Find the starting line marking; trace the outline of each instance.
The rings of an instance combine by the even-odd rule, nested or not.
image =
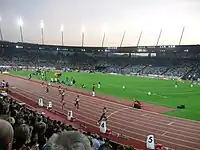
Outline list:
[[[167,131],[166,131],[161,135],[163,136],[169,132]]]
[[[169,124],[166,125],[172,125],[174,123],[172,122],[169,123]]]
[[[122,108],[118,110],[111,113],[107,118],[108,118],[117,113],[124,110],[132,108],[133,107],[124,107],[126,108]]]

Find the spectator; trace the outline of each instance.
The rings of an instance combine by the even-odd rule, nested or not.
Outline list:
[[[98,150],[113,150],[113,148],[108,144],[103,144],[103,146],[102,144]]]
[[[128,146],[124,149],[127,150],[134,150],[136,149],[131,146]]]
[[[5,150],[11,150],[12,146],[13,137],[14,133],[13,129],[9,122],[8,122],[4,120],[0,119],[0,134],[1,132],[0,137],[0,149]]]
[[[98,139],[100,144],[100,146],[104,144],[105,144],[105,143],[104,139],[100,136]]]
[[[38,139],[39,147],[39,149],[43,149],[41,148],[45,145],[46,141],[45,133],[46,131],[46,124],[43,122],[38,122],[35,126],[35,134],[32,135],[37,139]]]
[[[46,144],[43,148],[43,150],[59,150],[63,149],[70,150],[91,150],[90,142],[86,136],[79,132],[75,131],[69,131],[67,132],[63,132],[55,134],[48,140]]]
[[[93,147],[94,150],[98,150],[100,146],[100,143],[98,139],[97,140],[97,135],[94,135],[92,139]]]
[[[125,150],[125,147],[121,145],[118,145],[117,148],[117,150]]]
[[[13,149],[19,150],[27,148],[26,147],[26,143],[27,145],[30,141],[31,135],[31,131],[28,125],[24,124],[20,124],[22,125],[17,126],[14,131],[15,132],[14,135],[15,141],[13,145]]]
[[[6,115],[2,115],[1,117],[0,115],[0,118],[4,120],[9,122],[12,126],[15,124],[15,119],[12,117],[10,117]]]

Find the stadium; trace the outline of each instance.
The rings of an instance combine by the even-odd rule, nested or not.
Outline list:
[[[0,90],[0,149],[11,150],[25,149],[36,150],[56,149],[109,150],[196,150],[200,149],[200,69],[200,44],[182,44],[186,27],[182,27],[177,44],[161,45],[160,41],[164,29],[160,29],[154,46],[141,46],[141,39],[145,36],[145,32],[141,31],[137,39],[136,46],[127,46],[123,43],[126,38],[127,31],[125,29],[120,39],[119,46],[108,46],[105,44],[107,33],[103,32],[102,39],[100,40],[101,46],[91,46],[85,45],[86,36],[85,31],[85,27],[82,27],[81,34],[81,43],[76,46],[70,46],[64,42],[64,25],[62,24],[60,29],[61,37],[60,44],[51,44],[45,43],[45,37],[44,22],[40,21],[40,30],[41,42],[31,42],[27,41],[24,35],[24,22],[20,16],[17,21],[19,29],[20,38],[17,42],[5,39],[1,25],[3,18],[0,22],[0,34],[1,38],[0,43],[0,79],[1,83]],[[10,143],[13,147],[7,148]]]

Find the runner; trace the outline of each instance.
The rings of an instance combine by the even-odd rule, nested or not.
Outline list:
[[[75,102],[75,104],[74,104],[77,110],[79,110],[79,101],[80,103],[79,95],[77,95]]]
[[[58,94],[61,95],[62,93],[62,89],[60,85],[58,87]]]
[[[107,108],[105,106],[102,111],[102,114],[100,118],[97,123],[98,124],[100,124],[101,121],[104,120],[106,121],[107,119],[106,115],[107,111]]]
[[[64,100],[65,94],[65,90],[63,89],[61,96],[61,102],[65,101]]]
[[[49,92],[49,87],[50,86],[46,85],[46,94],[50,93]]]

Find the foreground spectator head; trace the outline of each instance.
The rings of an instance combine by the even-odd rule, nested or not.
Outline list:
[[[8,122],[4,120],[0,119],[0,149],[5,150],[11,150],[13,138],[14,132],[12,127],[9,122]]]
[[[24,124],[19,125],[17,128],[16,126],[15,133],[14,137],[16,141],[15,142],[13,145],[13,148],[19,149],[25,146],[25,144],[29,143],[30,141],[31,135],[31,131],[28,125]]]
[[[73,131],[69,131],[67,132],[62,132],[57,134],[53,134],[52,137],[51,137],[43,148],[43,150],[91,150],[90,142],[86,136],[79,132]]]
[[[2,119],[9,122],[12,126],[13,125],[15,124],[15,119],[12,117],[10,117],[6,115],[2,115],[1,114],[0,119]]]
[[[131,146],[128,146],[124,149],[127,150],[134,150],[136,149]]]
[[[45,133],[46,131],[46,124],[43,122],[39,122],[35,125],[35,129],[38,134],[40,134],[40,135]]]

